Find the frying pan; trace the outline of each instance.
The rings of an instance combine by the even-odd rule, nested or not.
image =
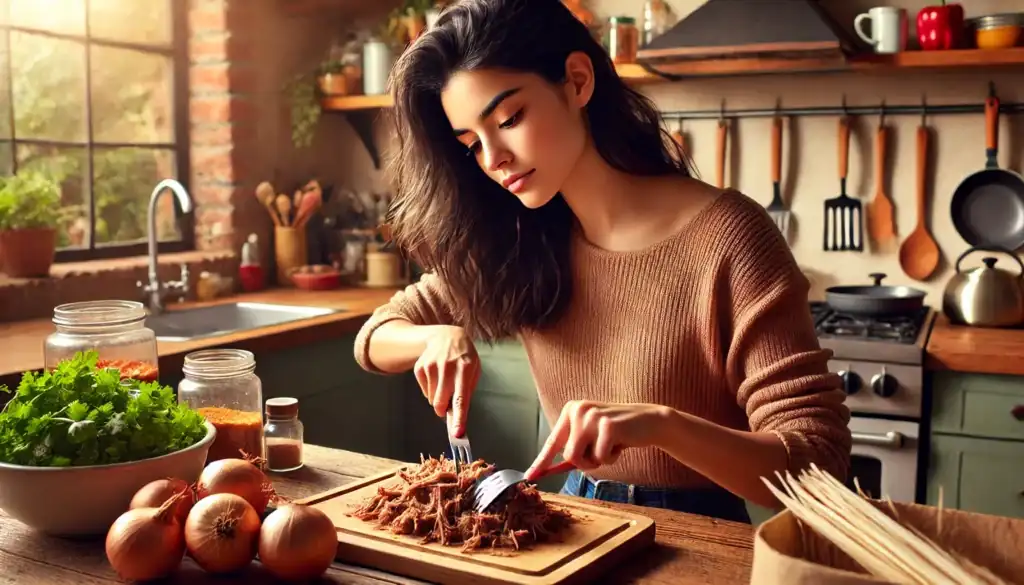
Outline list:
[[[985,103],[986,143],[986,164],[984,169],[974,172],[963,179],[954,192],[951,203],[952,222],[956,230],[967,243],[974,247],[1001,247],[1014,251],[1024,245],[1024,178],[1014,171],[999,168],[997,159],[998,147],[998,133],[999,99],[991,93]]]
[[[880,283],[887,275],[880,273],[873,273],[869,275],[874,281],[873,285],[837,286],[826,289],[826,303],[836,311],[867,317],[879,317],[911,314],[921,309],[926,295],[924,291],[904,286],[884,286]]]

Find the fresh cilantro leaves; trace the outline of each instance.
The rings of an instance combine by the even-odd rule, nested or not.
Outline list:
[[[173,389],[155,382],[122,381],[118,369],[97,369],[98,353],[92,351],[78,354],[62,362],[54,370],[40,373],[26,372],[12,398],[0,414],[0,461],[19,465],[52,467],[112,464],[156,457],[191,446],[206,436],[206,429],[202,415],[177,401]],[[11,392],[6,386],[0,385],[0,391]]]

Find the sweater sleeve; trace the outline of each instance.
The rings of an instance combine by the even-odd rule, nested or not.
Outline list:
[[[738,403],[746,411],[751,431],[772,433],[780,438],[788,453],[788,469],[794,474],[813,463],[843,482],[849,472],[851,440],[848,424],[850,417],[838,375],[829,372],[827,363],[833,352],[820,348],[808,306],[809,282],[797,265],[785,241],[763,209],[758,206],[739,214],[728,268],[732,318],[732,335],[726,365],[731,387],[735,389]]]
[[[398,292],[385,304],[377,308],[362,326],[356,337],[354,347],[355,359],[362,368],[373,373],[384,373],[371,362],[369,355],[369,342],[372,335],[382,325],[393,320],[405,320],[417,325],[430,325],[453,324],[454,320],[451,300],[446,294],[441,280],[434,274],[428,273],[421,276],[419,281]]]

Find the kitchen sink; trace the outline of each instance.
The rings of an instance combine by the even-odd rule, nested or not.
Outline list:
[[[340,312],[338,309],[248,302],[236,302],[234,303],[196,308],[169,311],[156,315],[149,316],[146,321],[146,325],[155,332],[159,341],[185,341],[233,333],[308,319]]]

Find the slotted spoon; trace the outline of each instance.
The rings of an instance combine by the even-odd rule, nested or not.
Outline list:
[[[526,473],[516,470],[506,469],[495,472],[478,482],[473,491],[474,509],[481,513],[485,512],[489,508],[511,488],[517,484],[526,481]],[[563,461],[560,463],[552,466],[538,474],[535,481],[547,476],[566,472],[576,468],[570,461]]]

